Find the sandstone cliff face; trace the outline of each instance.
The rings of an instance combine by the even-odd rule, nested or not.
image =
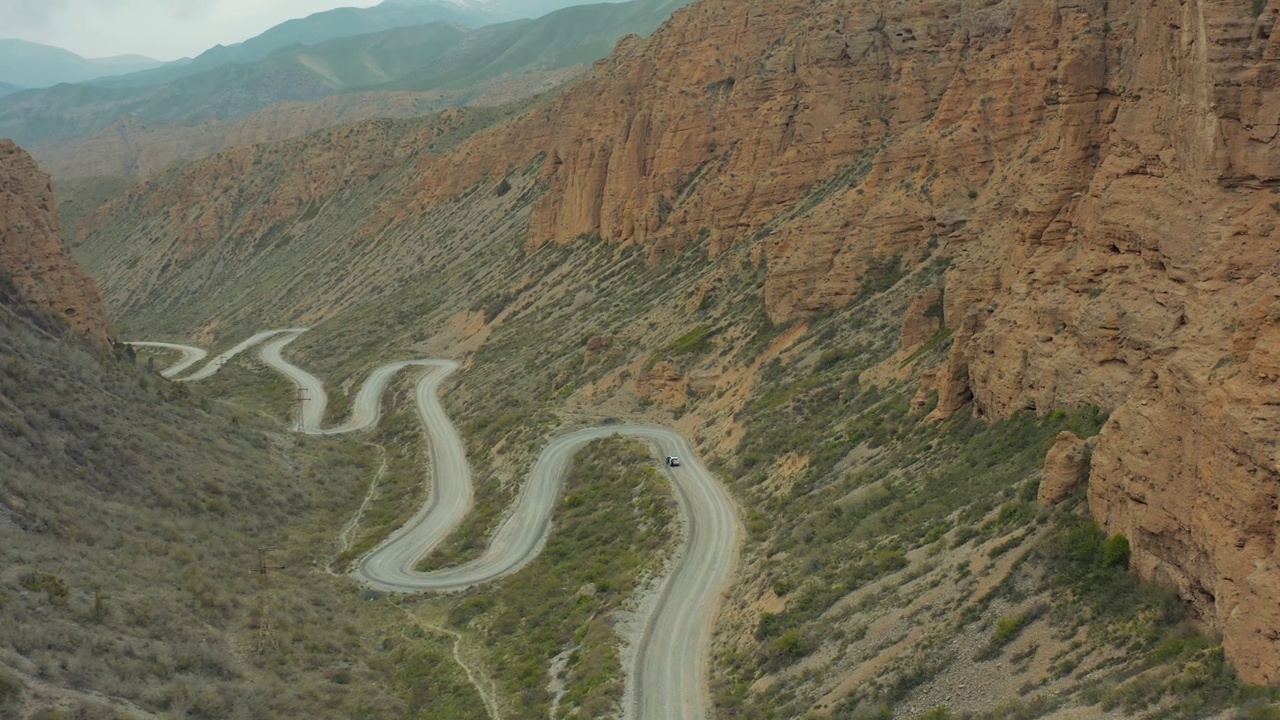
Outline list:
[[[1065,430],[1058,437],[1055,443],[1046,455],[1043,473],[1037,496],[1038,503],[1043,507],[1050,507],[1059,503],[1067,498],[1087,480],[1089,468],[1087,443],[1071,432]]]
[[[1082,6],[1096,42],[1068,47],[1060,66],[1071,70],[1053,90],[1057,145],[1041,164],[1054,184],[1029,182],[1006,220],[977,235],[947,277],[947,319],[972,318],[973,330],[955,349],[947,381],[972,393],[977,411],[1001,418],[1019,410],[1096,404],[1116,410],[1099,441],[1089,489],[1091,511],[1105,527],[1130,537],[1139,573],[1174,585],[1208,624],[1222,631],[1228,655],[1248,682],[1280,681],[1280,550],[1276,535],[1280,470],[1274,448],[1280,417],[1276,410],[1276,316],[1277,208],[1271,189],[1280,178],[1275,137],[1280,93],[1268,68],[1275,65],[1275,6],[1253,18],[1245,4]]]
[[[900,345],[903,351],[914,350],[933,338],[941,328],[941,315],[942,289],[935,286],[927,289],[911,299],[903,318]]]
[[[626,42],[591,78],[556,104],[422,167],[437,183],[419,192],[419,203],[434,204],[518,159],[543,151],[550,190],[534,211],[532,245],[597,234],[609,241],[644,244],[653,259],[707,236],[712,254],[731,244],[767,235],[767,311],[776,323],[848,303],[892,261],[913,268],[938,246],[956,259],[946,278],[945,320],[956,332],[951,359],[938,373],[939,417],[969,404],[988,417],[1095,404],[1116,411],[1099,444],[1090,489],[1090,507],[1108,530],[1129,535],[1140,573],[1175,584],[1208,624],[1224,632],[1226,651],[1249,682],[1280,682],[1280,548],[1277,533],[1280,475],[1274,439],[1280,430],[1276,279],[1280,207],[1270,189],[1280,187],[1280,94],[1275,75],[1280,5],[1233,2],[1159,3],[1024,0],[1020,2],[733,3],[707,0],[681,12],[650,43]]]
[[[10,141],[0,139],[0,271],[9,276],[21,296],[44,311],[66,318],[71,327],[101,347],[109,344],[110,324],[96,285],[79,267],[62,237],[62,230],[49,177],[41,172],[31,157]]]
[[[935,234],[954,245],[957,262],[947,276],[946,318],[959,332],[941,384],[940,410],[972,398],[979,412],[1001,418],[1020,410],[1097,404],[1117,411],[1101,440],[1090,490],[1091,508],[1108,530],[1130,536],[1139,572],[1176,585],[1209,624],[1224,631],[1225,648],[1247,681],[1280,681],[1280,563],[1277,456],[1276,279],[1279,213],[1271,188],[1280,185],[1280,91],[1275,81],[1277,13],[1274,2],[1256,17],[1241,3],[1163,4],[1031,1],[974,7],[969,4],[838,3],[810,12],[737,9],[704,3],[677,17],[685,29],[643,49],[627,67],[641,73],[644,54],[723,43],[718,53],[690,52],[680,71],[711,81],[710,67],[739,78],[726,101],[702,101],[715,111],[648,112],[645,101],[611,132],[591,131],[611,144],[552,149],[552,190],[536,219],[535,238],[562,238],[597,230],[608,239],[648,241],[656,252],[705,224],[720,243],[766,226],[817,177],[829,177],[880,145],[858,189],[841,193],[781,228],[769,242],[768,308],[777,321],[854,298],[879,257],[921,258]],[[715,160],[719,183],[701,178],[664,214],[634,198],[656,199]],[[738,101],[762,108],[764,121],[747,132]],[[749,68],[730,66],[737,55],[765,58]],[[752,43],[767,36],[784,40],[769,52]],[[742,138],[723,162],[714,153]]]

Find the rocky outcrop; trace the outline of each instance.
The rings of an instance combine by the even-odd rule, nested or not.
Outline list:
[[[1222,631],[1225,649],[1243,679],[1274,684],[1280,679],[1280,568],[1277,563],[1280,516],[1280,459],[1277,455],[1276,430],[1280,422],[1280,290],[1272,277],[1244,284],[1234,299],[1211,305],[1204,326],[1195,322],[1195,331],[1217,335],[1212,344],[1189,340],[1186,346],[1139,380],[1131,396],[1115,411],[1099,439],[1089,493],[1091,512],[1111,531],[1128,535],[1134,548],[1133,563],[1141,574],[1173,585],[1208,624]]]
[[[636,384],[637,393],[642,399],[669,410],[676,410],[685,406],[689,400],[686,391],[686,379],[674,362],[664,360],[656,363],[653,367],[639,377]]]
[[[32,158],[10,141],[0,139],[0,271],[12,281],[20,296],[44,311],[65,318],[72,328],[100,346],[108,346],[111,332],[107,312],[93,280],[84,273],[73,258],[63,238],[50,178],[41,172]]]
[[[935,336],[941,328],[942,310],[942,289],[934,285],[912,298],[907,307],[902,324],[900,344],[901,351],[911,351],[923,345]]]
[[[1037,502],[1042,507],[1052,507],[1066,499],[1087,480],[1089,471],[1089,451],[1087,443],[1070,431],[1062,431],[1046,455],[1041,483],[1038,491]]]
[[[1273,77],[1277,7],[1252,16],[1247,6],[1213,2],[1192,5],[1101,5],[1088,13],[1096,44],[1064,44],[1058,81],[1050,94],[1054,149],[1031,141],[1050,184],[1029,176],[1009,218],[972,234],[947,279],[946,316],[979,317],[966,342],[955,342],[949,366],[953,398],[969,393],[979,414],[1005,418],[1018,411],[1096,405],[1115,410],[1098,443],[1089,484],[1090,509],[1108,531],[1129,536],[1138,573],[1175,586],[1207,624],[1223,633],[1225,650],[1245,681],[1280,682],[1280,547],[1277,543],[1280,468],[1274,447],[1280,422],[1276,350],[1280,348],[1275,272],[1280,256],[1280,212],[1270,188],[1280,184],[1276,136],[1280,90]]]

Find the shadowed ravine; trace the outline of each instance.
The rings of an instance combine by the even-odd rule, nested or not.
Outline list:
[[[211,377],[230,358],[258,344],[262,360],[291,379],[304,392],[293,430],[319,436],[361,431],[375,426],[381,417],[381,398],[392,377],[408,367],[425,367],[415,386],[417,412],[430,439],[432,484],[428,500],[407,524],[359,561],[352,575],[365,585],[382,591],[406,593],[459,591],[518,572],[540,553],[550,530],[552,514],[575,453],[593,440],[618,435],[644,439],[658,457],[675,454],[685,459],[683,467],[668,470],[685,529],[685,540],[669,574],[657,584],[658,600],[642,620],[644,628],[632,668],[628,668],[627,718],[703,718],[708,715],[707,666],[711,631],[721,596],[729,582],[742,532],[727,491],[707,471],[683,436],[659,426],[624,425],[584,428],[552,439],[539,455],[515,503],[479,558],[459,566],[419,573],[414,566],[455,530],[472,506],[473,486],[461,439],[438,399],[439,385],[458,368],[453,361],[424,359],[391,363],[375,369],[358,392],[349,420],[335,428],[320,427],[328,399],[319,379],[283,359],[282,350],[306,329],[287,329],[260,333],[209,361],[202,369],[185,377],[176,377],[202,361],[208,353],[195,347],[165,343],[131,343],[183,352],[182,360],[161,374],[182,383]]]

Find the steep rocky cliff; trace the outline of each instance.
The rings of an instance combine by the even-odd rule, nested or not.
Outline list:
[[[952,350],[968,375],[952,374],[953,398],[972,394],[977,411],[1002,418],[1018,410],[1094,404],[1116,409],[1095,450],[1089,493],[1091,511],[1106,528],[1132,539],[1135,567],[1145,576],[1173,584],[1207,624],[1222,631],[1227,653],[1248,681],[1280,681],[1280,546],[1276,545],[1280,483],[1274,437],[1280,428],[1274,350],[1280,339],[1276,310],[1277,223],[1280,209],[1271,190],[1279,184],[1280,90],[1274,80],[1276,5],[1206,2],[1184,5],[1101,4],[1079,8],[1073,43],[1062,42],[1058,83],[1045,85],[1047,131],[1031,151],[1042,155],[1043,178],[1028,172],[1004,216],[978,230],[948,277],[947,318],[968,330]]]
[[[163,256],[176,267],[207,245],[248,248],[271,228],[333,195],[343,183],[374,184],[383,164],[414,163],[394,184],[379,181],[377,201],[342,220],[356,242],[413,258],[414,228],[528,167],[537,168],[542,189],[528,219],[527,249],[591,238],[643,247],[650,264],[693,248],[713,259],[742,248],[763,263],[762,301],[771,324],[799,328],[806,316],[843,308],[887,277],[949,257],[942,296],[943,325],[954,332],[949,358],[927,378],[938,394],[935,420],[970,412],[992,419],[1095,405],[1114,411],[1093,452],[1089,506],[1108,531],[1129,536],[1138,572],[1176,586],[1205,623],[1223,632],[1226,652],[1249,682],[1280,681],[1280,562],[1277,459],[1280,293],[1277,283],[1280,96],[1275,84],[1277,4],[1215,1],[1175,4],[1080,0],[744,2],[705,0],[681,11],[650,40],[625,39],[588,79],[557,99],[446,154],[408,152],[400,141],[367,145],[368,156],[329,158],[313,147],[313,162],[271,187],[232,182],[262,151],[225,153],[167,183],[156,182],[99,216],[88,239],[126,236],[142,216],[149,233],[180,237]],[[121,297],[138,304],[156,283],[118,257]],[[917,343],[931,326],[915,307],[909,336]],[[222,189],[245,193],[235,202]]]
[[[1176,586],[1206,623],[1223,631],[1227,653],[1251,682],[1280,681],[1280,467],[1276,452],[1280,396],[1274,350],[1280,341],[1280,289],[1277,285],[1280,169],[1280,91],[1276,79],[1278,4],[1270,3],[997,2],[743,4],[708,0],[682,12],[653,42],[625,44],[588,82],[553,106],[430,166],[429,203],[456,193],[505,159],[545,151],[550,191],[534,210],[531,242],[566,241],[585,234],[645,245],[654,258],[709,234],[711,252],[768,231],[765,303],[775,322],[839,306],[857,296],[870,271],[890,258],[913,264],[941,241],[956,261],[946,278],[945,323],[959,329],[952,356],[938,379],[941,418],[972,400],[976,412],[999,419],[1020,411],[1098,405],[1117,410],[1099,443],[1090,489],[1090,508],[1107,529],[1131,537],[1138,571]]]
[[[95,282],[86,275],[72,256],[63,238],[50,178],[41,172],[29,155],[8,140],[0,140],[0,270],[12,280],[21,296],[43,310],[64,317],[75,330],[97,344],[107,345],[111,332],[107,311],[101,299]]]

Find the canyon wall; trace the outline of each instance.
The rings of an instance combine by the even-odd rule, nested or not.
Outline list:
[[[100,346],[108,346],[111,330],[107,312],[94,281],[85,274],[73,257],[63,238],[50,179],[38,167],[29,155],[10,141],[0,139],[0,271],[9,277],[22,297],[42,310],[65,318],[72,328]]]
[[[705,226],[715,246],[768,231],[766,305],[776,323],[849,302],[888,257],[911,266],[940,243],[955,259],[946,276],[945,322],[958,330],[951,359],[939,375],[942,417],[968,402],[987,417],[1096,404],[1115,411],[1095,450],[1089,508],[1107,530],[1129,536],[1138,573],[1174,585],[1206,624],[1223,632],[1227,654],[1248,682],[1280,682],[1280,473],[1275,442],[1280,430],[1280,241],[1280,113],[1275,32],[1280,3],[1207,2],[1175,3],[1028,0],[1002,3],[793,3],[783,10],[705,2],[680,14],[654,42],[628,51],[599,73],[590,111],[572,98],[550,117],[573,119],[543,140],[551,189],[534,215],[533,242],[598,233],[608,240],[644,243],[655,253],[690,242]],[[848,185],[813,197],[833,175]]]
[[[1280,241],[1280,97],[1275,32],[1280,4],[1204,0],[1179,4],[1069,0],[1005,2],[737,3],[706,0],[681,12],[649,42],[629,41],[587,81],[553,105],[426,165],[419,202],[438,203],[488,174],[543,152],[549,191],[534,211],[531,245],[597,234],[607,241],[644,244],[652,258],[708,238],[712,255],[732,243],[765,237],[767,310],[777,324],[847,303],[891,263],[914,268],[939,247],[954,259],[945,281],[945,322],[956,331],[951,358],[937,375],[940,418],[966,408],[992,418],[1094,404],[1115,411],[1097,446],[1089,489],[1090,508],[1107,530],[1131,537],[1135,567],[1144,576],[1174,585],[1206,624],[1223,632],[1227,653],[1248,682],[1280,682],[1280,557],[1276,439],[1280,426],[1280,295],[1276,273]]]

